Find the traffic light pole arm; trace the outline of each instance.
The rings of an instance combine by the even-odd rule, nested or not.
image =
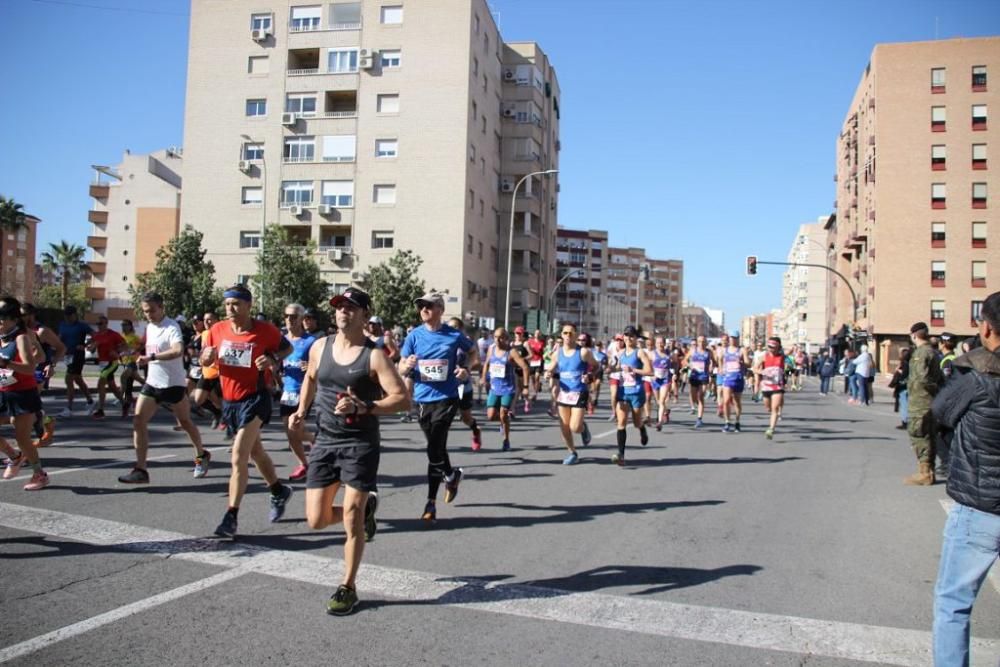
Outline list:
[[[849,280],[842,273],[823,264],[764,261],[757,260],[756,264],[776,265],[796,267],[803,267],[820,268],[832,273],[842,279],[849,290],[851,294],[853,302],[853,319],[852,326],[856,326],[858,319],[858,299],[854,289],[851,285]]]

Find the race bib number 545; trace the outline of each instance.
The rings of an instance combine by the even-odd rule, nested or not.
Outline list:
[[[445,382],[448,378],[448,374],[449,364],[447,359],[441,359],[437,360],[418,360],[418,367],[420,380],[426,382]]]

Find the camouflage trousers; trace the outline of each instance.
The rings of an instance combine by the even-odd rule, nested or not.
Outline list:
[[[907,432],[910,438],[912,447],[918,462],[933,465],[935,456],[936,427],[930,409],[916,409],[910,404],[907,425]]]

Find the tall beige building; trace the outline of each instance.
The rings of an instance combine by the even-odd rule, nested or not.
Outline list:
[[[906,344],[910,324],[925,320],[935,332],[948,331],[961,335],[974,334],[973,319],[985,297],[1000,288],[1000,236],[998,154],[996,120],[990,121],[987,112],[1000,110],[1000,86],[989,78],[1000,77],[1000,37],[877,45],[849,107],[837,145],[837,216],[830,229],[837,269],[848,278],[858,297],[857,325],[875,339],[879,363],[883,371],[894,366],[900,344]],[[854,316],[850,292],[840,279],[833,282],[832,332],[851,322]]]
[[[156,252],[178,234],[183,166],[182,151],[176,147],[147,154],[132,154],[126,151],[120,164],[113,167],[93,165],[95,179],[88,189],[93,202],[87,218],[92,228],[86,244],[92,249],[89,264],[91,275],[86,293],[94,302],[93,313],[103,313],[113,320],[135,318],[127,288],[133,284],[136,274],[153,270],[156,264]]]
[[[783,275],[782,311],[779,329],[783,344],[789,346],[797,344],[808,352],[816,352],[827,344],[829,338],[828,307],[828,296],[832,273],[816,266],[789,266]],[[828,235],[825,226],[829,216],[824,216],[816,223],[801,225],[789,251],[787,263],[827,266],[831,254],[827,242]]]
[[[629,311],[628,322],[640,325],[645,332],[658,332],[669,337],[682,336],[683,261],[670,259],[665,260],[648,258],[644,248],[621,248],[611,247],[609,251],[606,273],[606,287],[608,295],[627,304]]]
[[[22,301],[30,301],[34,298],[36,278],[35,262],[36,250],[37,226],[42,220],[30,214],[24,214],[24,226],[14,231],[4,231],[0,245],[0,294],[12,296]]]
[[[221,0],[192,0],[185,128],[185,199],[181,222],[204,232],[208,258],[215,262],[220,283],[245,280],[253,273],[263,224],[285,226],[294,242],[314,241],[322,276],[337,290],[359,280],[366,268],[387,260],[400,248],[413,251],[424,260],[421,272],[428,286],[447,292],[447,313],[475,319],[504,315],[507,257],[512,257],[512,320],[519,322],[525,310],[541,308],[555,277],[554,255],[558,185],[555,177],[530,177],[517,190],[513,246],[508,254],[508,227],[515,186],[525,174],[558,168],[559,83],[545,54],[533,43],[505,44],[484,0],[393,0],[315,3],[269,0],[251,4]]]
[[[581,330],[603,339],[622,330],[633,317],[625,301],[609,294],[606,275],[609,264],[608,232],[604,230],[576,230],[560,227],[557,231],[556,261],[558,272],[552,308],[558,321],[575,323]]]

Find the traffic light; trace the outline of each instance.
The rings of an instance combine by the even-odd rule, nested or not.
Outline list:
[[[746,269],[747,275],[753,276],[757,274],[757,256],[748,256],[746,260]]]

